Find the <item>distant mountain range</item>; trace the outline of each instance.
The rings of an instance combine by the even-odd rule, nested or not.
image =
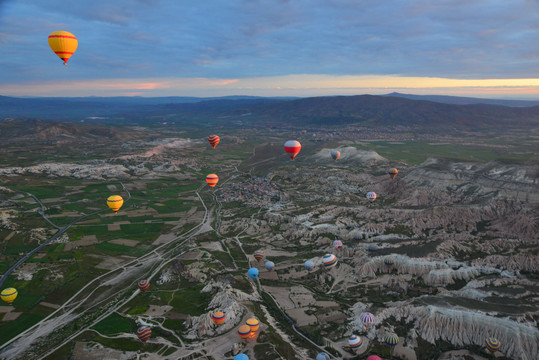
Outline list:
[[[217,98],[188,98],[182,97],[146,98],[17,98],[0,96],[0,118],[13,117],[31,117],[48,120],[76,121],[92,118],[94,122],[101,122],[103,117],[135,123],[140,123],[170,119],[178,123],[197,123],[201,121],[208,123],[235,123],[244,126],[252,125],[317,126],[348,125],[352,124],[375,127],[380,126],[405,126],[429,129],[445,129],[449,128],[470,129],[536,128],[539,124],[539,106],[504,106],[497,104],[450,104],[446,102],[464,102],[484,99],[441,97],[446,103],[406,98],[414,95],[394,94],[382,96],[363,95],[303,98],[265,98],[244,96]]]
[[[524,107],[539,106],[539,100],[534,101],[526,100],[489,99],[468,97],[463,97],[440,95],[423,95],[405,94],[394,92],[384,96],[399,97],[414,100],[421,100],[430,101],[448,104],[464,105],[477,104],[484,104],[499,105],[513,107]]]

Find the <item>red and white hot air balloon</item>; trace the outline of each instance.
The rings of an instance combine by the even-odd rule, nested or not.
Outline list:
[[[289,140],[284,144],[285,150],[288,154],[290,154],[291,159],[293,160],[301,150],[301,145],[298,141],[294,140]]]

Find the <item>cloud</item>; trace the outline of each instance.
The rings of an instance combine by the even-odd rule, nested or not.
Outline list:
[[[506,78],[529,78],[539,73],[539,59],[535,44],[539,43],[539,6],[537,1],[517,0],[387,0],[328,0],[258,1],[244,0],[189,2],[167,0],[145,1],[118,0],[113,2],[102,0],[71,2],[68,7],[63,0],[44,0],[32,3],[21,0],[13,0],[0,5],[0,68],[0,85],[32,82],[128,78],[184,78],[235,79],[265,77],[277,77],[304,73],[333,75],[384,75],[397,74],[408,77],[429,77],[471,79]],[[79,39],[79,47],[66,69],[50,50],[46,42],[47,34],[58,29],[71,30]]]

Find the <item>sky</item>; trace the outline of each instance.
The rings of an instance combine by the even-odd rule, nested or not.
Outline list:
[[[0,0],[0,94],[16,96],[206,96],[243,95],[274,96],[302,96],[384,94],[392,92],[520,99],[539,99],[539,0],[205,0],[197,2],[182,0],[38,0]],[[66,66],[48,47],[47,34],[58,30],[70,31],[79,39],[78,49]]]

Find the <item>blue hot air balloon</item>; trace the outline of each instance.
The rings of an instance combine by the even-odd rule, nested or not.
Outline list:
[[[250,268],[248,271],[249,278],[250,276],[252,279],[256,279],[257,278],[259,274],[259,270],[256,268]]]
[[[321,353],[320,353],[316,356],[316,360],[330,360],[330,358],[328,354],[324,352]]]
[[[273,270],[275,266],[274,262],[270,261],[268,261],[265,263],[265,267],[268,271],[272,271]]]
[[[242,353],[237,354],[234,358],[234,360],[249,360],[249,357],[246,355]]]
[[[314,262],[310,260],[307,260],[304,264],[306,270],[310,271],[311,270],[314,268]]]

